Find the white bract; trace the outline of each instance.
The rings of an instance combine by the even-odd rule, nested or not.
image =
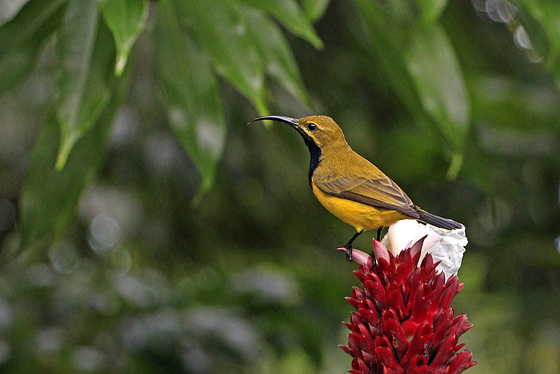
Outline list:
[[[456,275],[461,265],[463,254],[468,241],[466,235],[465,227],[453,230],[446,230],[427,224],[422,224],[414,220],[402,220],[389,227],[388,232],[382,240],[382,244],[395,256],[401,251],[426,236],[422,248],[422,254],[419,261],[419,265],[427,252],[430,253],[435,262],[442,261],[437,267],[437,269],[444,272],[446,278]]]

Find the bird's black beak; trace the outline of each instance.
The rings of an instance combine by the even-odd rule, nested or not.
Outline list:
[[[256,122],[257,121],[268,120],[281,122],[286,123],[295,128],[299,127],[299,120],[294,118],[284,116],[280,116],[271,115],[267,116],[262,116],[255,119],[248,123]]]
[[[297,119],[285,116],[280,116],[271,115],[267,116],[261,116],[248,123],[250,124],[257,121],[268,120],[281,122],[285,123],[289,125],[294,129],[301,135],[311,154],[311,163],[310,176],[312,171],[318,164],[321,153],[320,148],[316,142],[302,127],[300,123],[299,119]]]
[[[297,119],[285,116],[280,116],[271,115],[267,116],[262,116],[255,119],[248,124],[258,121],[267,120],[282,122],[289,125],[299,133],[303,137],[304,141],[308,147],[316,143],[303,129],[300,125],[299,119]]]

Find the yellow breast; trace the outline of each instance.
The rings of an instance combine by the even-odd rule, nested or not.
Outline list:
[[[382,208],[377,208],[372,206],[326,194],[319,189],[313,181],[312,183],[312,190],[318,200],[327,210],[347,224],[355,227],[357,231],[381,228],[379,227],[389,226],[400,220],[410,218],[394,210],[390,210]]]

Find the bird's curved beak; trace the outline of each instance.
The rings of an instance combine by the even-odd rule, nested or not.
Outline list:
[[[259,121],[266,120],[276,121],[286,123],[295,128],[299,127],[299,120],[297,119],[285,116],[281,116],[269,115],[267,116],[262,116],[255,119],[250,122],[249,123],[249,124],[253,122]]]
[[[299,133],[302,137],[305,143],[309,148],[314,147],[313,152],[318,145],[315,140],[305,131],[299,121],[301,120],[285,116],[267,115],[269,116],[261,116],[248,123],[250,124],[256,121],[268,120],[281,122],[289,125]]]

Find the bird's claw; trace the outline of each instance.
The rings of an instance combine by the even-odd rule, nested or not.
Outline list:
[[[345,253],[346,259],[348,263],[352,262],[352,250],[353,250],[352,246],[344,246],[346,247],[336,248],[340,251]]]

